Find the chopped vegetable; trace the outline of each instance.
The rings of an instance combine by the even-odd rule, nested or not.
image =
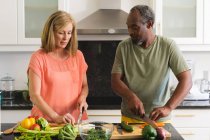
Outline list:
[[[96,129],[92,128],[93,129],[88,130],[87,134],[88,134],[86,138],[86,140],[109,140],[111,136],[111,133],[110,135],[106,135],[106,132],[104,130],[100,129]]]
[[[129,125],[124,121],[122,121],[121,124],[122,129],[128,132],[132,132],[133,131],[133,127],[130,125]]]

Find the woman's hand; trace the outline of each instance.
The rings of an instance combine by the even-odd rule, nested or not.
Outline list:
[[[80,100],[79,98],[78,102],[77,107],[78,105],[78,109],[79,109],[81,113],[83,108],[84,108],[85,112],[87,110],[88,106],[87,101],[86,103],[86,99],[82,99]]]
[[[69,113],[64,114],[66,115],[59,116],[61,115],[56,115],[53,119],[53,121],[56,123],[60,123],[58,124],[63,123],[69,123],[74,124],[75,122],[75,118]]]

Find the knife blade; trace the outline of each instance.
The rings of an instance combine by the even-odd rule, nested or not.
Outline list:
[[[117,130],[120,135],[124,134],[123,133],[122,130],[123,132],[121,125],[119,124],[117,124]]]
[[[156,128],[154,129],[158,128],[157,123],[156,125],[155,121],[151,120],[150,118],[145,115],[142,116],[144,117],[141,117],[142,120],[150,125],[154,128]]]
[[[82,111],[81,110],[78,118],[77,123],[78,124],[82,123],[81,122],[81,119],[84,111],[84,107],[83,106]]]

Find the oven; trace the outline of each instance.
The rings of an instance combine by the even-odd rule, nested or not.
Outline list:
[[[95,40],[97,41],[90,40],[88,41],[79,41],[79,45],[78,46],[79,50],[81,50],[85,58],[87,65],[88,63],[87,75],[89,90],[89,94],[87,98],[88,106],[89,104],[89,109],[120,109],[121,99],[121,97],[115,94],[112,89],[111,86],[111,71],[115,56],[116,49],[120,40],[111,40],[103,41]]]

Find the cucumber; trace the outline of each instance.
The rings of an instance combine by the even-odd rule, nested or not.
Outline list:
[[[133,127],[132,126],[127,124],[123,121],[122,120],[121,125],[122,129],[128,132],[132,132],[133,131]]]

